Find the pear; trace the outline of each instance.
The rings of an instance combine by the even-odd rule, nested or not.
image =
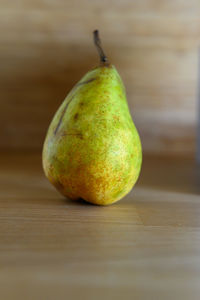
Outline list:
[[[121,199],[130,191],[137,180],[140,172],[142,160],[142,150],[139,136],[130,114],[126,98],[125,89],[122,81],[115,67],[109,63],[102,49],[97,29],[94,33],[94,41],[100,56],[100,65],[90,71],[75,85],[57,111],[49,127],[43,147],[43,168],[47,178],[64,196],[75,200],[81,198],[88,202],[99,205],[106,205],[111,204]]]

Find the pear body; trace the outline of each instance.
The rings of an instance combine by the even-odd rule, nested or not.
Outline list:
[[[43,151],[43,166],[45,174],[51,183],[65,196],[75,200],[81,198],[91,203],[101,205],[107,205],[116,202],[126,195],[132,188],[136,181],[140,173],[142,158],[142,152],[140,139],[137,131],[130,114],[126,98],[125,90],[121,78],[113,65],[97,67],[86,74],[73,88],[59,108],[50,124],[44,144]]]

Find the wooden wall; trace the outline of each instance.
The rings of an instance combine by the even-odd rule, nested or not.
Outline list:
[[[40,150],[43,142],[48,125],[55,111],[67,93],[86,71],[97,64],[98,60],[97,54],[92,42],[92,30],[99,28],[107,55],[116,66],[124,81],[132,114],[142,138],[143,147],[146,152],[164,152],[186,154],[194,153],[195,146],[197,73],[198,59],[198,48],[200,40],[200,0],[194,0],[90,0],[0,0],[0,85],[1,89],[0,128],[1,133],[0,145],[1,149],[30,149]]]

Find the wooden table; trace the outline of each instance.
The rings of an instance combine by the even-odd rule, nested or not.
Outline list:
[[[2,154],[0,159],[0,300],[23,300],[98,299],[150,299],[155,300],[200,299],[200,200],[199,175],[193,161],[189,158],[145,157],[141,177],[133,191],[123,200],[112,206],[106,207],[99,207],[79,202],[72,202],[59,195],[44,177],[41,167],[41,157],[37,154]]]

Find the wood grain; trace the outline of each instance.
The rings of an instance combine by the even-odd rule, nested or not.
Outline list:
[[[133,117],[142,137],[143,147],[145,152],[193,154],[195,149],[197,64],[197,50],[200,40],[200,1],[172,0],[166,1],[156,0],[117,1],[61,0],[17,0],[13,2],[0,0],[0,58],[1,62],[0,75],[1,96],[0,123],[1,134],[0,145],[1,149],[41,149],[45,134],[51,118],[68,92],[84,73],[97,64],[98,59],[96,51],[92,43],[92,31],[97,28],[100,30],[106,52],[111,61],[115,64],[123,78],[127,91],[128,100]]]
[[[0,154],[0,179],[1,185],[0,198],[0,295],[2,299],[10,300],[27,299],[33,300],[44,299],[52,300],[59,299],[134,299],[159,299],[166,300],[177,299],[186,300],[190,299],[195,300],[199,299],[200,285],[200,224],[199,181],[200,175],[193,161],[187,158],[154,157],[150,156],[145,157],[141,176],[136,186],[128,196],[114,205],[106,207],[99,207],[80,202],[73,202],[63,198],[45,179],[41,167],[41,157],[35,154]]]

